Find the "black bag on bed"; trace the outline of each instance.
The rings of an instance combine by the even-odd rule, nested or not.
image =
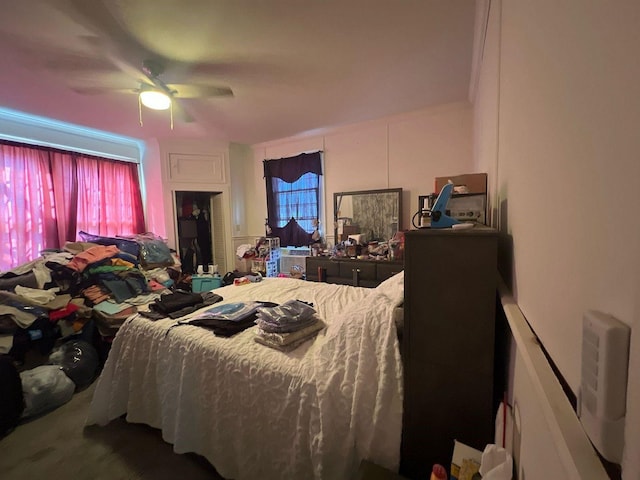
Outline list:
[[[222,280],[223,287],[224,286],[232,285],[234,283],[234,279],[239,278],[241,278],[246,275],[241,273],[236,270],[236,271],[227,272],[223,277]]]
[[[0,357],[0,438],[10,432],[18,424],[25,407],[21,378],[14,364],[11,356],[2,354]]]

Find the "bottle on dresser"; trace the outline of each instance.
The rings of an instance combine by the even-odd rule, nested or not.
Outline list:
[[[446,480],[447,478],[447,474],[446,470],[442,465],[438,464],[434,464],[432,470],[431,477],[430,475],[430,480]]]

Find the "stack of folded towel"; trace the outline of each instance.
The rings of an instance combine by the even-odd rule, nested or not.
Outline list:
[[[254,340],[259,343],[281,351],[289,352],[308,340],[314,338],[325,325],[316,315],[316,311],[307,303],[297,300],[290,300],[279,306],[258,308],[256,323],[259,328]]]

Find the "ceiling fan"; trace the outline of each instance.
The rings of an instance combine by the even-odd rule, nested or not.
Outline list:
[[[184,78],[186,73],[200,67],[199,62],[191,62],[161,53],[160,49],[142,42],[135,30],[143,30],[144,23],[141,23],[133,4],[100,0],[89,2],[82,0],[68,0],[57,7],[61,13],[92,33],[80,36],[87,46],[96,53],[95,57],[104,59],[132,80],[130,88],[122,81],[118,81],[119,85],[91,84],[83,86],[76,84],[71,87],[76,92],[84,94],[96,94],[114,92],[138,94],[141,117],[143,105],[154,105],[147,102],[146,97],[160,99],[161,103],[149,108],[162,109],[169,109],[184,121],[190,122],[194,120],[187,110],[194,106],[181,100],[217,97],[233,97],[233,92],[230,87],[206,83],[169,83],[161,78],[164,73],[170,79]],[[84,76],[81,71],[79,76],[70,81],[74,83]],[[84,72],[90,74],[93,69],[89,68]],[[57,59],[58,66],[62,63]]]
[[[165,69],[163,64],[160,60],[148,59],[143,61],[139,70],[130,64],[110,55],[110,60],[137,83],[138,87],[130,88],[86,87],[75,87],[74,91],[84,94],[96,94],[112,92],[131,93],[139,95],[139,104],[152,109],[159,110],[172,109],[184,122],[190,122],[194,120],[179,100],[186,99],[221,97],[229,97],[234,95],[230,87],[187,83],[165,83],[161,77]]]
[[[150,108],[158,110],[175,109],[184,121],[192,121],[192,118],[180,103],[178,103],[178,99],[203,98],[225,96],[233,96],[232,88],[208,85],[188,84],[167,84],[160,77],[164,70],[164,67],[161,62],[150,59],[143,61],[141,69],[144,78],[138,79],[140,83],[140,87],[131,91],[138,93],[140,104]]]
[[[180,98],[201,98],[221,96],[233,96],[232,88],[208,85],[186,84],[166,84],[160,77],[164,70],[163,66],[160,62],[152,60],[144,60],[141,70],[146,78],[140,81],[140,93],[151,91],[161,92],[171,99]]]

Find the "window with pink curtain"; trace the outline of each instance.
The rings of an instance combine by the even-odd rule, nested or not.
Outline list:
[[[82,231],[105,236],[127,235],[144,232],[144,227],[143,209],[139,184],[137,166],[130,163],[105,161],[91,157],[79,156],[77,162],[78,200],[76,233]]]
[[[0,203],[0,271],[7,270],[37,258],[43,249],[60,248],[67,241],[75,241],[80,230],[94,234],[107,236],[128,235],[144,232],[144,219],[137,164],[116,161],[45,148],[0,142]]]

